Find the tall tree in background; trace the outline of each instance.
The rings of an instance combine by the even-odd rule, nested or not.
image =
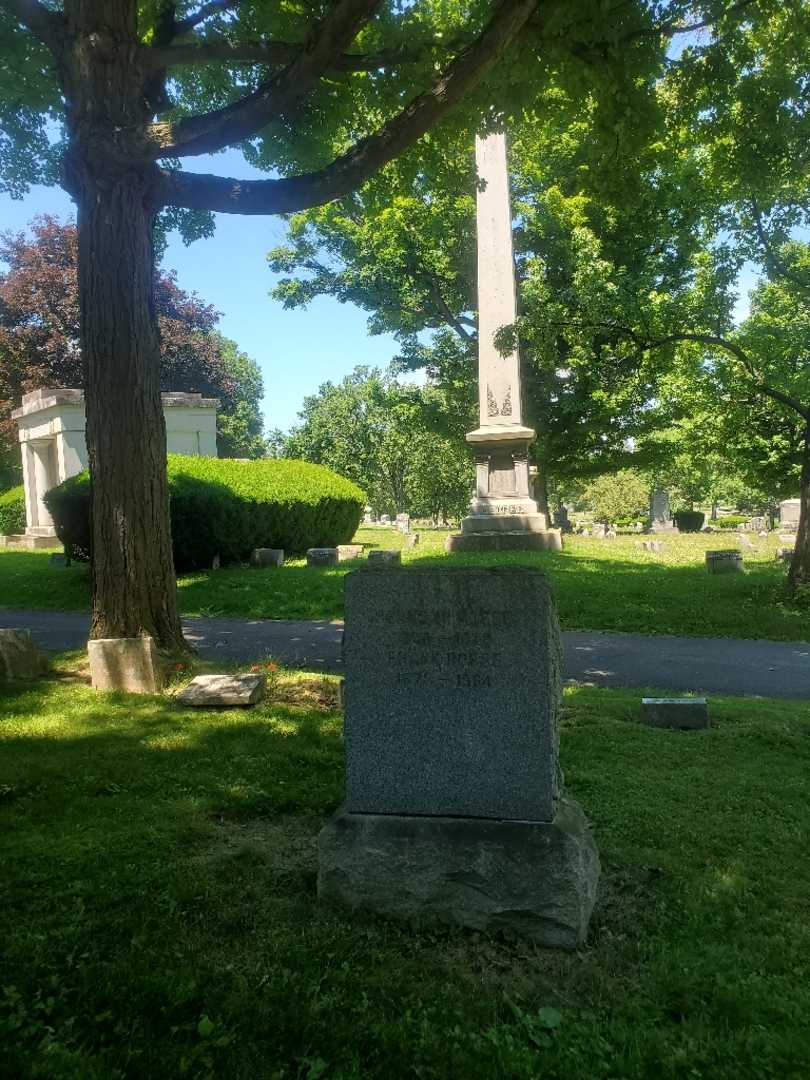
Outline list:
[[[0,34],[9,54],[0,86],[7,139],[0,147],[8,187],[20,192],[30,180],[53,178],[54,157],[61,154],[63,182],[78,204],[82,352],[87,366],[87,433],[93,483],[94,550],[92,636],[109,638],[151,632],[163,646],[182,645],[170,546],[164,428],[159,395],[159,346],[153,299],[153,226],[164,207],[184,229],[200,232],[200,222],[177,211],[261,214],[298,211],[346,195],[411,146],[459,104],[477,120],[493,102],[510,113],[530,102],[536,87],[564,79],[581,81],[586,71],[621,69],[631,86],[660,59],[662,39],[687,11],[714,16],[727,10],[725,1],[633,0],[608,8],[591,0],[475,0],[464,6],[429,0],[404,5],[395,0],[339,0],[292,5],[276,0],[212,0],[202,3],[166,0],[65,0],[60,4],[24,0],[0,0]],[[180,170],[177,160],[240,145],[251,162],[281,175],[274,179],[246,182]],[[45,121],[59,116],[65,121],[65,147],[49,146]],[[504,77],[477,95],[480,84],[497,67]],[[616,96],[616,78],[604,81],[605,97]],[[510,46],[509,64],[496,64]]]
[[[473,474],[472,465],[460,439],[447,437],[453,421],[447,414],[443,397],[435,388],[404,385],[378,370],[358,367],[338,384],[324,383],[316,394],[306,398],[297,423],[285,441],[284,455],[324,464],[354,481],[366,491],[372,508],[379,513],[408,512],[442,521],[461,516],[469,504]]]
[[[0,237],[0,257],[9,269],[0,274],[0,468],[11,473],[20,466],[16,424],[10,415],[26,391],[47,386],[84,388],[77,272],[77,231],[75,225],[60,223],[55,217],[43,216],[31,223],[31,235],[10,232]],[[259,366],[215,330],[219,315],[213,308],[179,287],[174,274],[157,271],[154,278],[154,301],[160,337],[160,390],[194,392],[219,399],[218,444],[220,456],[258,457],[264,453],[260,405],[263,389]]]

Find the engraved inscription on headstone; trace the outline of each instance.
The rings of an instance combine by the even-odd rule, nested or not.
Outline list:
[[[545,576],[531,568],[465,568],[358,571],[347,576],[344,651],[346,702],[347,808],[350,812],[483,817],[547,822],[553,818],[560,792],[558,757],[558,716],[560,701],[560,644],[556,611]]]

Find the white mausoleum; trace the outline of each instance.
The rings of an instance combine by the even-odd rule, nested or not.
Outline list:
[[[25,493],[27,546],[47,546],[55,534],[54,524],[42,499],[46,491],[88,467],[88,460],[85,436],[85,412],[83,391],[75,389],[41,389],[23,396],[21,407],[11,414],[18,424],[22,455],[22,468]],[[219,401],[191,393],[163,393],[162,397],[169,453],[217,457],[216,418]]]

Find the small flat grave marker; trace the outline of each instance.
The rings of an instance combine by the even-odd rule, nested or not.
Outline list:
[[[368,561],[368,565],[380,567],[401,564],[401,550],[389,550],[381,549],[369,552]]]
[[[642,721],[649,726],[687,730],[703,729],[710,727],[707,699],[703,698],[642,698]]]
[[[239,706],[246,707],[256,704],[265,697],[266,681],[264,674],[251,674],[231,675],[203,675],[195,677],[184,690],[177,694],[176,699],[184,705],[199,707],[228,706]]]

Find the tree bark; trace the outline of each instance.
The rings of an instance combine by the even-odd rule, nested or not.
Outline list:
[[[805,424],[803,455],[800,482],[800,513],[794,551],[788,575],[788,586],[794,592],[798,587],[810,584],[810,418]]]
[[[162,650],[185,649],[178,613],[170,531],[165,428],[160,391],[160,348],[154,301],[154,257],[152,233],[157,203],[154,194],[158,171],[154,165],[133,162],[132,146],[151,118],[143,90],[148,80],[139,65],[138,0],[66,0],[67,42],[62,65],[71,145],[65,160],[65,185],[78,203],[78,276],[82,356],[85,370],[87,437],[92,497],[92,638],[152,636]]]
[[[160,649],[184,649],[177,604],[168,508],[165,425],[160,392],[160,346],[154,305],[152,213],[148,207],[143,177],[131,171],[107,179],[85,178],[78,198],[79,280],[82,349],[86,383],[87,441],[92,489],[92,638],[153,636]]]

